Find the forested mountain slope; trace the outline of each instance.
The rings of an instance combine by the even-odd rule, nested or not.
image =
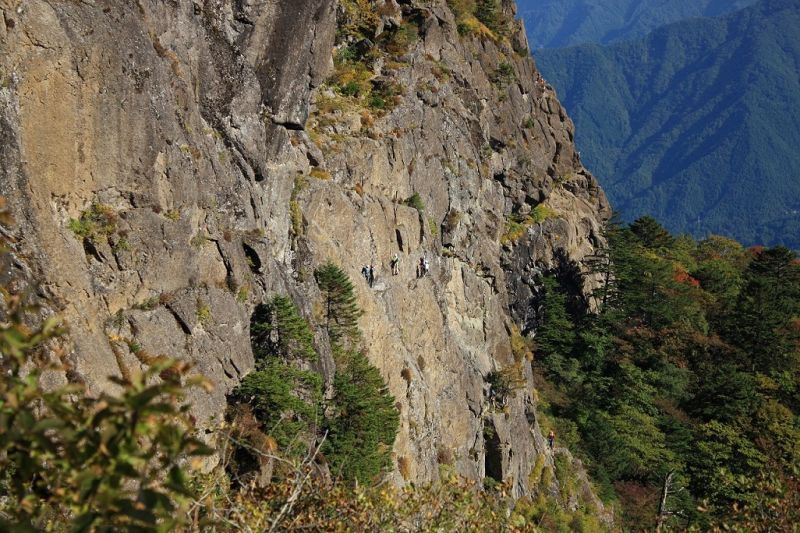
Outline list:
[[[599,255],[593,267],[607,279],[597,292],[598,308],[589,314],[571,305],[561,277],[544,278],[543,313],[536,337],[543,412],[551,415],[561,439],[591,465],[593,477],[605,497],[619,499],[626,525],[635,530],[655,530],[660,523],[679,530],[716,530],[716,520],[739,522],[737,531],[793,531],[800,519],[800,493],[797,474],[800,463],[800,393],[800,260],[785,247],[746,249],[731,239],[714,237],[697,242],[686,236],[673,237],[651,217],[643,217],[628,225],[608,225],[609,248]]]
[[[610,46],[589,45],[557,50],[539,50],[536,58],[547,79],[554,84],[577,125],[576,141],[587,164],[598,173],[616,208],[629,220],[646,213],[656,216],[672,230],[689,232],[701,236],[711,232],[733,236],[744,243],[783,244],[796,249],[800,246],[800,92],[800,3],[790,0],[764,0],[753,6],[720,18],[688,20],[664,27],[642,39]]]
[[[519,0],[519,12],[528,30],[533,49],[543,48],[556,48],[588,43],[611,43],[642,36],[660,26],[692,17],[720,15],[753,4],[756,0]]]

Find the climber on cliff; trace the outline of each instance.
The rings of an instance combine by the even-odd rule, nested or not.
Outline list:
[[[368,265],[363,265],[361,271],[361,273],[364,278],[368,283],[369,281],[369,269]]]
[[[555,433],[552,429],[549,433],[547,438],[550,450],[553,451],[554,447],[555,435]]]
[[[369,265],[368,276],[368,281],[370,288],[372,288],[374,284],[375,278],[375,271],[374,264]]]
[[[426,268],[427,264],[427,262],[424,257],[420,257],[420,259],[417,268],[417,277],[420,278],[424,276],[427,272]]]
[[[392,258],[390,263],[392,275],[398,275],[399,273],[399,257],[397,253],[395,252]]]

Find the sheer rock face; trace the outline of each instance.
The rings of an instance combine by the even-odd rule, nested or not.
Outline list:
[[[113,1],[0,0],[0,193],[8,197],[17,221],[17,264],[44,281],[40,290],[71,327],[73,373],[95,388],[108,387],[106,377],[143,366],[149,355],[166,354],[190,359],[218,385],[212,394],[197,392],[193,399],[199,422],[210,427],[224,410],[226,393],[254,366],[248,333],[252,306],[276,293],[289,293],[313,322],[320,311],[312,268],[330,259],[351,273],[364,314],[362,325],[371,360],[380,369],[398,403],[402,422],[394,453],[409,460],[413,481],[436,480],[439,460],[451,455],[459,472],[479,480],[486,475],[513,481],[515,495],[528,492],[528,475],[545,444],[537,425],[530,364],[518,365],[527,384],[503,408],[490,402],[486,375],[515,365],[509,338],[514,322],[527,331],[536,272],[569,268],[581,273],[583,261],[601,241],[599,229],[609,212],[605,196],[581,163],[572,141],[574,128],[549,87],[540,83],[521,28],[504,44],[458,34],[454,17],[444,0],[401,2],[385,26],[411,19],[419,29],[419,38],[398,61],[374,66],[380,79],[390,79],[402,89],[395,106],[385,113],[320,105],[334,95],[323,82],[331,72],[337,9],[331,0],[163,0]],[[541,202],[555,213],[513,242],[500,243],[512,213],[522,218]],[[94,204],[104,206],[111,225],[84,241],[69,226]],[[377,282],[371,290],[358,272],[369,262],[377,267]],[[426,206],[422,213],[399,202],[417,192]],[[415,269],[422,256],[430,262],[430,274],[418,280]],[[392,277],[388,263],[395,252],[401,257],[399,275]],[[330,381],[334,363],[323,355],[320,369]],[[323,335],[318,336],[320,351],[328,353]]]

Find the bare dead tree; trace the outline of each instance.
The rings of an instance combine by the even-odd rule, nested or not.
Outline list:
[[[679,510],[670,510],[668,507],[668,496],[677,494],[683,491],[684,487],[675,487],[674,478],[675,471],[670,471],[665,478],[661,493],[661,498],[659,503],[657,527],[655,531],[661,531],[668,518],[674,516],[684,516],[683,512]]]

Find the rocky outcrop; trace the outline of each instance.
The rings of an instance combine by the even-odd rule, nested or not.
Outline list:
[[[507,38],[461,33],[445,0],[386,2],[372,42],[359,43],[337,33],[337,7],[331,0],[214,0],[73,2],[0,0],[0,132],[2,159],[0,192],[8,198],[18,221],[16,256],[43,281],[41,291],[69,324],[73,346],[69,364],[92,388],[108,387],[107,377],[140,368],[155,353],[191,359],[218,387],[193,398],[199,423],[210,427],[223,411],[226,394],[254,364],[247,328],[253,307],[273,293],[290,294],[312,321],[319,313],[312,268],[330,259],[345,268],[356,282],[368,352],[398,402],[402,423],[394,451],[414,481],[435,480],[445,457],[466,477],[510,480],[517,496],[529,492],[528,478],[538,455],[547,453],[537,425],[530,364],[510,347],[516,324],[533,334],[527,315],[537,272],[570,268],[578,273],[601,240],[599,229],[609,212],[605,197],[574,151],[572,124],[547,84],[540,83],[521,28],[516,24]],[[402,50],[369,59],[373,86],[392,87],[389,105],[356,106],[326,80],[333,71],[333,46],[377,46],[381,35],[411,24],[414,35]],[[514,371],[523,385],[505,400],[495,397],[486,376]],[[358,278],[364,263],[375,263],[379,273],[374,289]],[[415,268],[422,256],[432,265],[429,274],[418,279]],[[395,252],[401,256],[399,275],[391,276],[388,263]],[[402,202],[416,193],[425,208],[419,210]],[[334,363],[323,356],[323,371],[329,379]]]

